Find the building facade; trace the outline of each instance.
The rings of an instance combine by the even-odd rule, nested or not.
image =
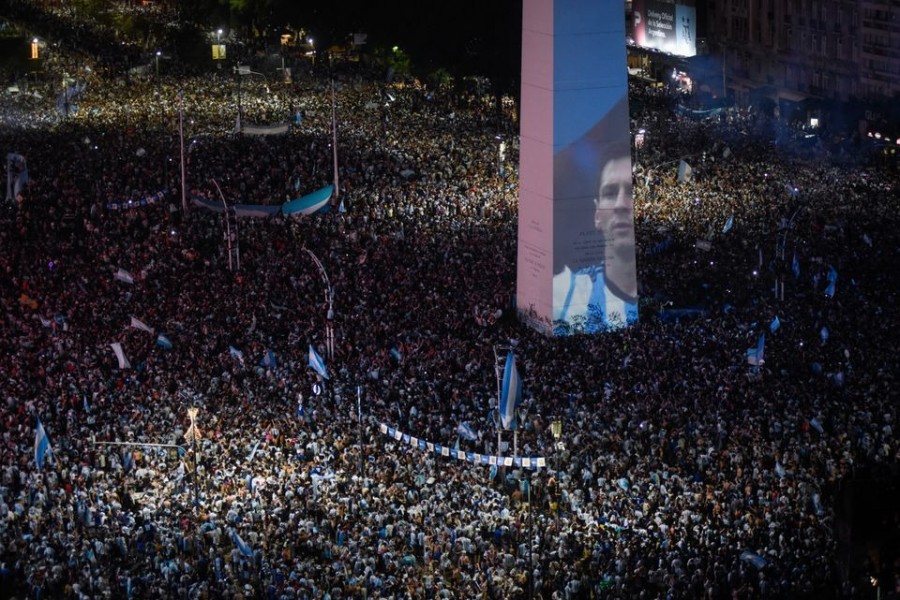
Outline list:
[[[767,98],[774,103],[775,113],[781,113],[799,103],[805,106],[850,106],[859,113],[864,127],[896,128],[893,105],[900,101],[900,0],[719,0],[707,4],[709,21],[708,42],[712,52],[722,60],[722,90],[739,106],[757,104]]]

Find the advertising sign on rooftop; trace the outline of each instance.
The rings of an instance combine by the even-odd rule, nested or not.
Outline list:
[[[696,55],[696,9],[691,0],[633,0],[634,32],[635,44],[641,47],[653,49],[680,56],[688,57]]]

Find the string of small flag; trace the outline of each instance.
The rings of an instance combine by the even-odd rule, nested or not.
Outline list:
[[[154,194],[152,194],[138,200],[124,200],[120,202],[108,203],[106,205],[106,210],[125,210],[138,208],[159,203],[166,196],[166,191],[161,191]]]
[[[379,428],[380,432],[396,441],[404,443],[416,449],[434,453],[434,454],[478,465],[517,467],[533,469],[543,468],[547,465],[545,457],[520,457],[489,455],[478,453],[457,450],[445,445],[437,444],[406,434],[381,422]]]

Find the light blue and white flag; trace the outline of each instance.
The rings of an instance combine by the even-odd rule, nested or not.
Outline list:
[[[40,419],[38,419],[35,437],[34,450],[35,463],[38,470],[42,469],[46,453],[51,450],[49,439]]]
[[[836,290],[836,284],[838,277],[838,273],[833,267],[829,266],[829,271],[827,276],[828,284],[825,290],[825,295],[830,298],[833,298]]]
[[[130,284],[134,284],[134,279],[132,275],[127,271],[119,267],[117,271],[114,275],[114,278],[125,283]]]
[[[779,317],[776,315],[770,325],[770,330],[773,334],[774,333],[779,330],[781,325]]]
[[[327,369],[324,362],[319,354],[315,350],[311,343],[309,346],[309,365],[317,374],[317,375],[323,379],[328,379]]]
[[[732,229],[734,220],[734,216],[735,215],[731,214],[726,221],[722,231],[723,234],[726,233]]]
[[[792,260],[792,272],[795,278],[799,278],[800,274],[800,264],[796,254],[794,252]]]
[[[163,334],[159,334],[156,340],[156,345],[161,348],[165,350],[170,350],[173,346],[171,340],[167,336]]]
[[[784,478],[786,474],[786,472],[783,466],[780,462],[776,461],[775,467],[775,471],[776,475],[780,478]]]
[[[83,406],[85,413],[90,413],[90,406],[86,395],[83,395]]]
[[[232,537],[233,541],[241,554],[247,557],[251,557],[255,554],[252,549],[239,535],[236,531],[232,529]]]
[[[271,369],[275,369],[277,364],[276,357],[274,353],[271,349],[267,349],[263,356],[260,360],[259,365]]]
[[[229,352],[230,356],[238,360],[242,365],[244,362],[244,357],[243,352],[239,350],[233,346],[229,346]]]
[[[692,168],[685,160],[680,160],[677,171],[677,179],[679,183],[687,182],[691,180],[692,174]]]
[[[810,421],[810,426],[814,429],[820,434],[824,434],[824,428],[818,418],[813,417]]]
[[[155,333],[154,329],[149,326],[140,320],[133,316],[130,316],[130,327],[140,329],[147,332],[151,334]]]
[[[829,330],[827,326],[823,326],[820,330],[819,334],[821,340],[823,344],[826,343],[830,336],[830,334]]]
[[[458,425],[457,430],[458,435],[465,439],[469,441],[477,441],[477,434],[468,422],[463,422]]]
[[[508,354],[504,371],[499,408],[501,423],[504,429],[508,430],[512,430],[516,429],[516,410],[522,402],[522,384],[518,370],[516,366],[515,357],[511,350]]]
[[[871,238],[868,234],[864,233],[862,236],[862,240],[871,248],[873,246],[873,242]]]
[[[261,442],[261,440],[257,440],[250,454],[247,459],[248,461],[252,463],[254,459],[258,449]]]
[[[748,349],[746,353],[748,364],[755,366],[761,366],[764,362],[765,338],[765,334],[762,334],[759,339],[756,347]]]
[[[750,564],[754,567],[759,570],[763,569],[767,565],[767,561],[760,555],[749,550],[744,550],[740,555],[740,559]]]
[[[391,356],[399,363],[402,363],[402,355],[400,351],[395,347],[391,347],[390,352]]]
[[[122,370],[131,368],[131,364],[125,355],[123,350],[121,344],[116,342],[117,343],[111,343],[110,345],[117,359],[119,367]]]

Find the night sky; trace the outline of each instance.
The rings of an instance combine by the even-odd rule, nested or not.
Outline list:
[[[340,42],[351,32],[367,32],[372,45],[399,46],[409,54],[418,68],[427,70],[440,67],[472,73],[505,78],[517,76],[520,64],[522,0],[459,0],[452,2],[424,2],[420,0],[391,0],[387,2],[350,0],[342,2],[325,2],[312,6],[298,6],[280,14],[296,26],[308,27],[324,41]]]

